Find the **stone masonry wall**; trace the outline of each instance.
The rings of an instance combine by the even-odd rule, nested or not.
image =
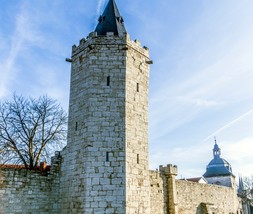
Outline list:
[[[2,179],[0,191],[0,213],[3,214],[35,214],[58,213],[58,199],[57,188],[53,188],[58,184],[53,182],[52,177],[40,174],[40,173],[24,169],[2,169],[1,172]]]
[[[67,146],[63,152],[63,160],[61,174],[61,214],[68,213],[125,213],[126,205],[126,187],[125,150],[125,109],[126,53],[126,36],[119,37],[109,33],[105,36],[97,36],[96,33],[91,33],[89,37],[80,41],[79,47],[73,46],[72,55],[71,82],[69,111],[68,142]]]
[[[204,213],[203,209],[204,210],[209,213],[216,214],[236,214],[239,209],[239,204],[236,192],[234,188],[220,186],[216,185],[202,184],[188,181],[180,180],[176,180],[177,195],[178,203],[178,214],[193,214]]]
[[[127,36],[127,44],[126,67],[126,107],[125,105],[126,112],[125,116],[126,120],[126,139],[125,143],[126,149],[126,187],[127,213],[136,213],[143,214],[150,213],[150,201],[149,197],[150,193],[149,172],[148,153],[148,99],[149,77],[149,51],[147,48],[143,48],[139,42],[130,40],[129,36]]]
[[[150,175],[150,213],[153,214],[166,214],[167,212],[167,207],[166,203],[167,195],[167,189],[168,189],[166,180],[164,176],[158,171],[149,171]]]
[[[112,32],[104,36],[98,36],[92,32],[87,39],[81,39],[79,46],[73,46],[72,55],[71,79],[68,136],[68,143],[63,153],[62,173],[60,193],[61,213],[84,213],[121,213],[149,213],[149,204],[148,153],[148,88],[149,66],[146,62],[148,58],[148,48],[142,48],[138,42],[131,41],[128,35],[120,36],[114,36]]]
[[[59,175],[60,157],[58,152],[57,156],[53,157],[51,161],[52,164],[49,171],[32,170],[28,170],[17,166],[11,168],[5,167],[1,167],[0,172],[0,214],[39,214],[58,213],[59,205]]]

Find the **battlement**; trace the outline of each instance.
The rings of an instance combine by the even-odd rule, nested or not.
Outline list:
[[[153,64],[153,61],[149,59],[149,51],[148,47],[144,46],[142,46],[140,42],[137,40],[132,41],[130,37],[127,33],[122,36],[114,35],[114,33],[112,32],[107,32],[105,36],[98,35],[97,32],[91,32],[86,38],[82,38],[79,42],[79,45],[73,45],[72,48],[72,58],[77,55],[81,52],[86,49],[89,51],[93,50],[97,45],[122,45],[122,50],[123,50],[127,51],[130,47],[131,48],[143,55],[147,58],[146,61],[147,64]]]
[[[178,169],[176,165],[169,164],[165,167],[164,168],[161,164],[159,167],[159,170],[166,175],[172,175],[176,176],[178,173]]]
[[[136,40],[131,40],[130,36],[131,35],[127,34],[127,45],[132,48],[134,49],[148,58],[149,58],[149,48],[145,46],[141,46],[143,45],[139,42],[141,41],[139,41],[135,39]],[[148,60],[146,61],[150,63],[147,64],[151,64],[154,63],[150,61],[152,60]]]

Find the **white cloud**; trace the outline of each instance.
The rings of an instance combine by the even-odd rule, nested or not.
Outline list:
[[[201,98],[187,97],[185,97],[181,96],[183,97],[178,97],[178,99],[184,101],[185,103],[189,103],[189,104],[197,107],[201,107],[206,108],[219,106],[221,104],[219,103],[214,101]]]
[[[225,144],[227,146],[226,150],[226,154],[231,154],[230,160],[231,158],[234,162],[235,161],[241,162],[240,161],[245,158],[246,159],[250,157],[252,157],[253,141],[253,137],[248,137],[246,138],[240,139],[239,141],[229,142],[231,141],[224,142],[224,146]],[[253,171],[252,172],[253,174]]]
[[[225,125],[214,132],[205,139],[203,141],[204,143],[207,139],[208,140],[214,136],[218,135],[218,134],[226,129],[227,129],[232,126],[239,122],[241,122],[239,121],[250,115],[253,115],[253,109],[252,109],[247,112],[241,115],[235,119]]]
[[[2,66],[2,72],[0,80],[0,97],[4,97],[6,95],[7,91],[7,89],[6,88],[8,83],[15,78],[16,70],[14,69],[15,61],[19,52],[21,48],[23,43],[23,39],[22,35],[17,34],[17,32],[16,30],[13,36],[12,36],[10,48],[7,54],[6,58],[2,58],[1,62]],[[17,29],[19,26],[19,22],[17,19]],[[19,35],[18,37],[16,36]]]
[[[105,4],[105,0],[99,0],[97,7],[97,14],[98,16],[102,14],[100,13],[104,12],[102,11]]]
[[[230,120],[224,116],[230,115],[231,120],[237,117],[248,109],[253,106],[253,94],[249,92],[253,91],[253,61],[251,60],[253,55],[253,31],[250,29],[240,37],[244,39],[231,40],[227,41],[223,39],[215,46],[197,47],[197,51],[193,51],[190,55],[182,53],[183,60],[176,61],[179,65],[174,72],[160,73],[156,71],[156,76],[161,76],[159,83],[159,87],[154,87],[151,94],[150,105],[151,109],[150,116],[151,139],[156,141],[158,139],[180,131],[180,127],[189,124],[199,118],[202,117],[202,121],[207,121],[212,127],[214,133],[210,134],[210,130],[202,130],[206,127],[199,127],[200,134],[205,133],[211,137],[220,133],[223,129],[221,125]],[[170,58],[174,56],[164,54],[160,56],[163,58]],[[171,75],[177,75],[176,80],[172,79]],[[225,54],[219,55],[225,50],[227,50]],[[187,142],[184,146],[188,147]],[[199,28],[197,32],[201,33]],[[204,48],[208,48],[207,52]],[[247,107],[245,105],[247,99]]]
[[[253,136],[249,136],[249,137],[242,138],[237,141],[234,140],[221,142],[221,145],[225,145],[222,153],[229,161],[232,166],[233,171],[236,176],[240,174],[247,176],[253,175],[253,170],[252,172],[253,166],[252,156],[253,146]]]
[[[150,159],[152,160],[150,168],[154,169],[158,167],[158,165],[165,165],[169,164],[178,165],[179,176],[188,177],[194,177],[203,175],[206,169],[206,165],[211,161],[212,157],[212,152],[213,144],[207,143],[206,144],[196,145],[192,144],[187,146],[188,147],[184,146],[182,147],[181,145],[174,147],[170,147],[168,144],[166,147],[162,146],[163,152],[160,151],[150,154]]]
[[[2,71],[0,82],[0,97],[4,97],[4,96],[8,95],[10,85],[12,81],[14,81],[18,74],[18,66],[17,61],[19,57],[25,57],[21,54],[27,47],[29,45],[33,43],[39,43],[40,39],[39,34],[35,31],[31,21],[33,20],[26,9],[26,4],[21,5],[19,13],[15,17],[15,24],[13,32],[10,39],[11,45],[4,51],[7,52],[6,56],[1,59],[1,63],[3,72]],[[7,37],[6,40],[7,42]]]

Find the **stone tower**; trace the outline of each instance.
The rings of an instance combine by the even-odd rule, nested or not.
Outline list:
[[[150,213],[148,153],[148,88],[150,59],[148,49],[144,47],[137,41],[131,41],[125,29],[123,19],[120,14],[114,0],[109,0],[104,12],[99,18],[99,22],[95,30],[85,39],[81,39],[79,45],[72,47],[71,83],[70,91],[68,135],[68,143],[62,154],[63,155],[61,186],[60,190],[61,200],[60,208],[62,213],[132,213]]]

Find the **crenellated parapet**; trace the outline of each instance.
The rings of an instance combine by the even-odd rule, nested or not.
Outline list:
[[[178,169],[176,165],[168,164],[168,165],[164,167],[165,166],[160,165],[159,168],[160,172],[167,176],[177,176],[178,172]]]
[[[164,167],[162,166],[159,167],[160,172],[166,177],[165,181],[167,184],[167,201],[166,205],[167,209],[167,213],[172,214],[177,214],[178,212],[177,204],[178,206],[177,193],[175,177],[177,176],[178,170],[176,165],[168,164],[168,165]]]
[[[113,32],[107,32],[106,35],[101,36],[96,33],[98,32],[91,32],[87,37],[80,40],[78,45],[73,45],[72,48],[72,55],[70,61],[74,62],[77,55],[78,57],[80,53],[84,54],[89,52],[94,51],[98,48],[98,46],[106,45],[108,48],[110,45],[117,46],[115,45],[123,46],[118,50],[123,50],[128,51],[126,50],[132,49],[138,53],[146,57],[144,63],[151,64],[153,64],[153,62],[149,57],[149,50],[146,46],[142,46],[142,44],[137,40],[131,40],[130,35],[126,33],[124,35],[120,36],[115,36]]]

